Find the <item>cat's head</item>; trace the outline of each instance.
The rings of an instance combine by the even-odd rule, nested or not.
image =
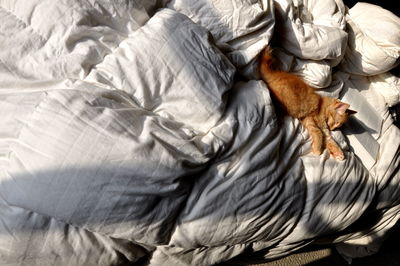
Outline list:
[[[327,124],[330,130],[332,130],[336,129],[340,127],[347,121],[349,116],[358,112],[349,109],[350,105],[346,103],[344,103],[337,99],[334,99],[328,107],[327,110]]]

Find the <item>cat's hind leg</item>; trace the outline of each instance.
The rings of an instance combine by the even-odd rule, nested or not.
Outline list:
[[[312,117],[306,117],[301,120],[301,121],[303,125],[308,131],[312,139],[312,152],[317,155],[321,155],[323,148],[323,141],[324,137],[322,132],[320,128],[317,125]]]

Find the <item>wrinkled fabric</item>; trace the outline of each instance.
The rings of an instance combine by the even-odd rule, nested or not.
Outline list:
[[[349,14],[346,17],[348,27],[349,39],[349,43],[343,60],[340,66],[346,72],[359,75],[369,76],[381,74],[390,70],[399,64],[400,48],[400,18],[389,11],[378,6],[366,3],[357,3],[354,7],[349,10]]]
[[[181,13],[186,15],[195,22],[209,30],[213,36],[216,42],[225,52],[228,58],[240,69],[244,72],[249,71],[244,68],[251,68],[251,63],[268,43],[272,36],[275,22],[274,17],[273,0],[251,0],[247,1],[233,0],[189,0],[170,0],[167,6]]]
[[[281,46],[298,57],[305,59],[319,60],[324,59],[335,59],[340,57],[346,47],[347,37],[345,30],[346,23],[344,18],[345,8],[341,1],[331,0],[320,3],[319,1],[275,0],[275,10],[278,22],[277,29],[277,34]]]
[[[364,59],[351,48],[351,41],[364,35],[352,35],[351,21],[357,21],[359,30],[379,44],[372,20],[364,24],[361,11],[378,8],[359,4],[348,12],[341,1],[211,1],[81,1],[75,0],[43,1],[1,0],[0,5],[0,45],[0,250],[0,260],[8,265],[119,265],[146,260],[148,265],[215,265],[254,251],[268,259],[278,258],[317,241],[336,243],[344,256],[353,257],[374,253],[399,219],[399,189],[400,131],[393,124],[386,107],[398,103],[397,78],[386,72],[396,65],[379,61],[376,71],[355,75],[359,70],[351,61]],[[379,144],[379,158],[369,170],[352,149],[347,136],[338,131],[332,134],[345,153],[346,161],[335,161],[326,150],[320,157],[311,154],[311,138],[298,121],[284,115],[276,108],[265,84],[257,78],[257,56],[268,43],[275,47],[281,69],[300,75],[321,94],[338,97],[350,89],[357,89],[382,119],[382,127],[378,135],[373,136]],[[391,45],[391,58],[398,60],[396,38],[381,31],[379,37]],[[399,30],[395,17],[387,28]],[[368,227],[358,227],[366,220],[375,222]],[[368,111],[360,109],[358,118],[368,116]]]
[[[190,20],[186,16],[167,9],[158,13],[144,26],[125,39],[113,53],[105,57],[102,63],[95,66],[85,80],[108,85],[112,88],[127,92],[142,108],[161,116],[170,118],[182,123],[202,132],[207,132],[220,118],[225,106],[223,95],[232,87],[235,68],[217,48],[210,43],[210,37],[207,31]]]

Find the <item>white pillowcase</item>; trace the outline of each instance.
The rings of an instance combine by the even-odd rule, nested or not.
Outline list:
[[[400,18],[389,11],[375,5],[364,3],[359,3],[350,9],[347,18],[349,37],[349,44],[344,58],[340,66],[342,70],[353,74],[369,76],[380,74],[388,71],[398,65],[400,53]]]

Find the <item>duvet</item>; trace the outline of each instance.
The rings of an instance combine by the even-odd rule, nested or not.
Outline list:
[[[400,218],[400,130],[394,126],[387,107],[400,103],[400,82],[389,71],[398,64],[400,52],[400,19],[388,11],[373,5],[361,3],[349,9],[339,0],[320,1],[312,0],[174,0],[170,1],[148,0],[125,1],[81,0],[0,0],[0,265],[119,265],[141,261],[149,265],[213,265],[256,253],[267,261],[283,256],[312,243],[335,243],[339,252],[350,258],[375,253]],[[267,44],[272,44],[279,55],[281,67],[301,76],[322,94],[351,99],[352,92],[358,93],[365,104],[358,108],[357,122],[368,124],[364,118],[374,113],[380,123],[376,131],[349,129],[333,133],[335,138],[345,151],[347,160],[337,162],[326,152],[320,156],[310,155],[310,138],[299,122],[276,112],[266,86],[257,76],[257,56]],[[365,134],[378,144],[377,155],[368,164],[351,141]]]

